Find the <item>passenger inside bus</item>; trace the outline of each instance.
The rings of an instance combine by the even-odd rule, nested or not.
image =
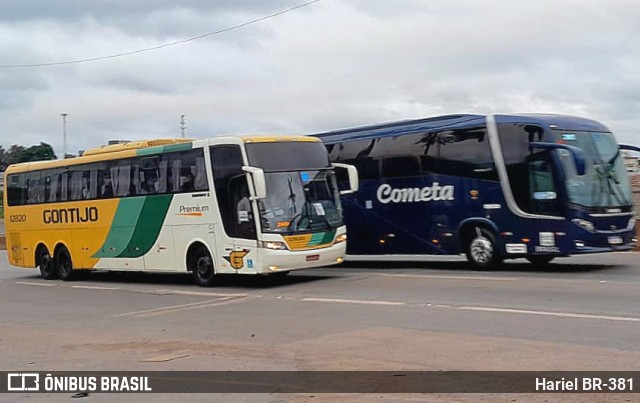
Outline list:
[[[100,193],[102,198],[114,197],[113,187],[110,175],[106,174],[104,178],[104,184],[102,185]]]

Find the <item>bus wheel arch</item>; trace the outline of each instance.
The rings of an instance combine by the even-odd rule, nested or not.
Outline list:
[[[61,243],[55,246],[53,263],[58,276],[58,277],[64,281],[70,281],[74,279],[75,272],[73,266],[73,262],[71,254],[68,249],[66,245]]]
[[[489,223],[476,221],[467,223],[460,228],[461,243],[466,254],[468,262],[475,268],[483,270],[498,266],[502,261],[497,235],[497,231]]]
[[[187,250],[186,259],[187,270],[192,272],[196,284],[203,287],[207,287],[213,285],[216,277],[216,274],[212,256],[206,245],[198,241],[192,243]]]
[[[35,253],[35,265],[39,268],[42,279],[49,280],[56,279],[58,275],[55,265],[48,248],[44,243],[39,243],[36,248]]]

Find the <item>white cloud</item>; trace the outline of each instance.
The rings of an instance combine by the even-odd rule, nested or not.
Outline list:
[[[69,150],[85,149],[114,138],[138,138],[179,135],[178,116],[187,114],[188,135],[203,137],[232,132],[312,132],[341,127],[449,113],[544,112],[576,114],[600,120],[611,127],[622,141],[636,143],[640,111],[640,40],[640,25],[633,20],[640,12],[640,3],[633,1],[542,1],[508,0],[480,1],[357,0],[347,1],[326,0],[309,7],[254,25],[202,40],[147,53],[91,63],[35,69],[0,69],[0,113],[8,134],[0,137],[0,144],[49,142],[61,153],[61,112],[69,113]],[[233,1],[217,2],[204,1],[174,2],[130,1],[114,2],[82,1],[82,8],[72,9],[44,1],[10,2],[0,18],[0,64],[45,62],[92,57],[153,46],[223,28],[289,7],[300,2]]]

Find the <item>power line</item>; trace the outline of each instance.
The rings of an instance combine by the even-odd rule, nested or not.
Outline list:
[[[313,4],[322,0],[313,0],[302,4],[295,6],[252,20],[233,26],[200,35],[156,46],[125,52],[97,57],[82,59],[57,62],[28,64],[0,65],[0,68],[20,68],[41,67],[65,65],[91,62],[100,60],[116,58],[156,50],[181,44],[205,38],[238,29],[270,19]]]

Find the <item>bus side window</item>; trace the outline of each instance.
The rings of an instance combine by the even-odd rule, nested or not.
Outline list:
[[[548,160],[548,154],[545,153],[540,160],[529,161],[528,165],[529,169],[529,185],[530,189],[529,193],[531,198],[531,212],[538,214],[560,216],[560,211],[557,199],[557,191],[555,187],[551,165]]]
[[[203,149],[195,149],[171,154],[167,162],[169,170],[167,174],[169,186],[170,191],[175,193],[180,192],[187,192],[208,190],[208,182],[204,158]]]
[[[356,166],[360,180],[375,180],[379,179],[380,175],[379,168],[379,159],[364,159],[362,160],[354,160],[347,162]],[[343,181],[347,181],[348,179],[346,170],[337,170],[336,173],[345,177],[338,176],[339,180]]]
[[[107,171],[102,171],[102,182],[103,182],[101,186],[100,195],[101,198],[110,198],[114,196],[113,187],[110,173]]]
[[[42,174],[41,172],[30,172],[28,177],[27,190],[28,197],[27,204],[35,204],[44,202],[44,186]]]
[[[122,161],[118,162],[111,166],[110,171],[111,178],[113,186],[114,195],[119,197],[124,196],[128,196],[130,192],[131,176],[130,174],[131,170],[131,161],[127,160]]]
[[[411,157],[396,157],[388,158],[383,161],[383,177],[411,177],[420,175],[420,167],[418,157],[409,156]]]
[[[440,132],[438,137],[439,151],[438,160],[435,165],[438,172],[440,173],[465,177],[498,181],[497,173],[494,166],[492,154],[487,134],[485,128],[474,128],[454,130],[449,130]]]
[[[26,174],[11,174],[6,179],[8,206],[16,206],[25,204],[26,198]]]

